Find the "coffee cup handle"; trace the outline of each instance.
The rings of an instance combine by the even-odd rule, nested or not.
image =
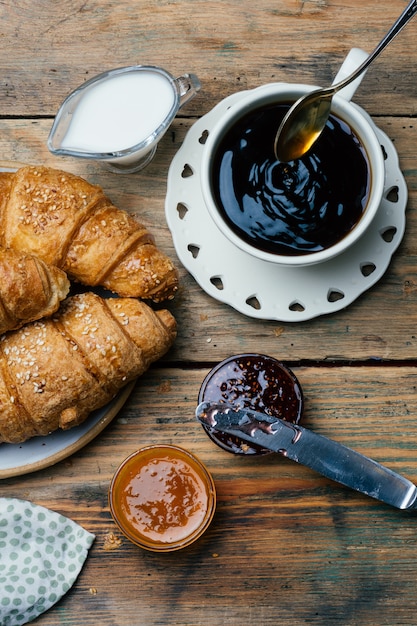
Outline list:
[[[363,62],[369,55],[363,50],[359,48],[352,48],[346,57],[333,82],[335,84],[343,80],[354,72]],[[355,92],[359,86],[366,72],[364,71],[358,78],[338,92],[338,95],[349,101],[351,100]]]
[[[192,74],[185,74],[173,80],[177,87],[180,99],[179,102],[179,107],[181,107],[192,98],[196,95],[201,88],[201,84],[199,80],[196,75]]]

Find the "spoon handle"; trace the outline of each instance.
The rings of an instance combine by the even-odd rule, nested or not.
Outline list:
[[[411,0],[408,5],[380,42],[359,67],[350,75],[338,83],[325,90],[329,96],[333,95],[357,78],[362,72],[364,72],[373,61],[385,48],[414,16],[417,10],[417,0]]]

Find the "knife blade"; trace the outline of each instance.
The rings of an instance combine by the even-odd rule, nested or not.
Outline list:
[[[407,510],[417,508],[417,487],[408,479],[373,460],[335,441],[303,427],[253,410],[236,408],[230,405],[204,402],[199,404],[196,410],[196,418],[203,424],[221,432],[238,437],[251,444],[255,443],[280,454],[317,472],[325,477],[366,495],[400,509]]]

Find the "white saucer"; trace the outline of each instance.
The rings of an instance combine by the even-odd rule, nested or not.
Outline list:
[[[171,231],[177,255],[184,266],[193,276],[205,292],[250,317],[282,321],[303,321],[345,308],[380,279],[389,265],[392,255],[400,243],[405,229],[405,211],[408,195],[405,180],[399,168],[398,156],[392,143],[386,135],[375,126],[365,111],[361,111],[373,125],[385,153],[386,180],[383,199],[374,220],[362,238],[348,251],[329,261],[308,267],[287,268],[256,259],[237,248],[220,232],[209,214],[202,195],[200,180],[200,165],[206,137],[215,123],[245,92],[239,92],[225,99],[192,126],[170,166],[165,207],[167,223]]]

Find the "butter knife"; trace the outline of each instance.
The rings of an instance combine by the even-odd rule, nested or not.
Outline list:
[[[375,461],[337,442],[298,425],[248,409],[241,409],[225,404],[203,402],[196,408],[196,417],[204,425],[273,451],[314,470],[320,474],[345,486],[400,509],[411,510],[417,507],[417,488],[412,482]]]

